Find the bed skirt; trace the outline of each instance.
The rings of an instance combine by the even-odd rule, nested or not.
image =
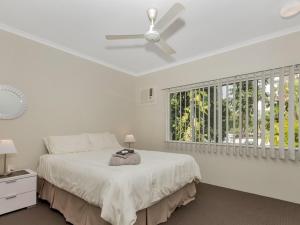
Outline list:
[[[84,200],[68,192],[57,187],[43,179],[39,177],[38,186],[39,198],[47,201],[50,203],[50,207],[57,210],[62,213],[66,220],[74,225],[112,225],[100,217],[101,213],[101,208],[90,204]],[[137,220],[134,225],[156,225],[167,221],[167,220],[175,210],[178,207],[183,206],[195,199],[196,192],[196,188],[195,183],[190,183],[185,186],[181,189],[169,196],[161,200],[157,203],[145,209],[141,210],[137,212]]]

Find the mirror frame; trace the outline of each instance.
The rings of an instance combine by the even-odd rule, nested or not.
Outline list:
[[[27,109],[27,103],[24,95],[23,92],[16,88],[9,85],[0,85],[0,92],[3,91],[11,92],[12,93],[16,95],[22,102],[21,108],[17,113],[9,114],[4,114],[0,112],[0,119],[7,120],[14,119],[18,118],[24,114]]]

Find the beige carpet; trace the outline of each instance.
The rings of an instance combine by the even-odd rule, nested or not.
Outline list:
[[[263,197],[205,184],[198,184],[198,190],[197,199],[187,206],[177,209],[173,214],[167,223],[162,224],[165,225],[300,225],[300,205]],[[69,224],[64,221],[63,216],[59,213],[50,209],[48,204],[44,202],[40,202],[37,206],[27,209],[4,215],[0,217],[0,225],[64,225]]]

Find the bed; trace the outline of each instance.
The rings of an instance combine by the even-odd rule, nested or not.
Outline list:
[[[108,165],[109,160],[112,154],[121,149],[119,145],[110,148],[94,149],[89,149],[88,151],[70,152],[58,154],[48,154],[40,157],[38,169],[38,175],[40,179],[39,196],[49,202],[52,207],[58,210],[65,216],[66,220],[76,225],[155,225],[166,221],[173,211],[178,207],[187,204],[193,200],[196,194],[195,183],[201,179],[200,171],[198,166],[193,157],[187,155],[153,151],[135,150],[141,155],[142,161],[140,165],[118,166],[113,167]]]

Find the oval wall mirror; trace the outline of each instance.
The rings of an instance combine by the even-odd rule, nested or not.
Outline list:
[[[26,103],[24,95],[21,91],[11,86],[5,85],[0,85],[0,119],[14,119],[19,117],[25,112],[26,108]]]

